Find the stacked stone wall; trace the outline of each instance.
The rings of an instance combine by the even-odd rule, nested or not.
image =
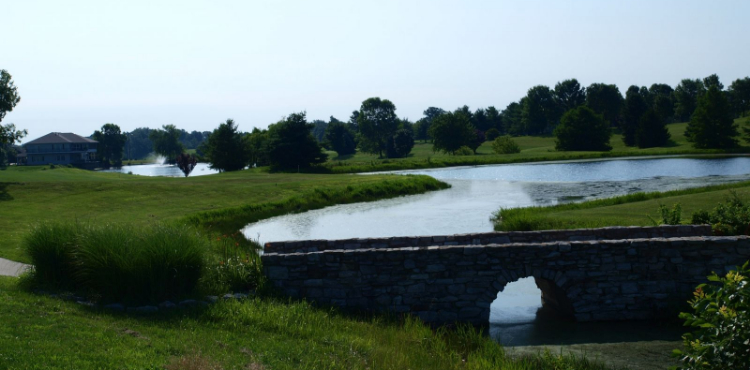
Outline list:
[[[265,272],[270,282],[288,296],[348,309],[382,312],[411,313],[429,323],[440,324],[458,322],[468,322],[482,325],[488,323],[490,305],[507,284],[524,277],[535,277],[545,302],[581,321],[624,320],[656,318],[688,300],[695,286],[706,281],[706,276],[712,272],[722,273],[750,259],[750,239],[746,237],[694,237],[611,240],[563,241],[543,243],[516,243],[477,245],[449,245],[336,249],[303,253],[266,253],[262,256]],[[700,229],[678,229],[674,231],[695,232]]]
[[[497,232],[433,236],[402,237],[329,240],[286,241],[266,243],[264,247],[265,253],[305,253],[341,249],[369,249],[396,248],[422,246],[477,245],[521,243],[531,243],[563,241],[609,240],[644,238],[663,238],[701,236],[711,236],[711,229],[710,225],[682,225],[676,226],[664,225],[656,227],[613,227],[590,229],[559,230],[520,232]]]

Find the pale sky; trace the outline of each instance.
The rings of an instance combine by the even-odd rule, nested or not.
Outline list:
[[[500,109],[524,96],[529,87],[540,84],[551,86],[562,80],[576,77],[584,87],[594,82],[615,83],[623,93],[631,85],[666,83],[674,87],[684,78],[701,78],[716,72],[727,87],[734,80],[750,75],[750,0],[680,0],[610,1],[606,0],[428,1],[323,1],[187,1],[68,1],[0,0],[0,23],[4,32],[0,48],[0,68],[11,73],[23,100],[2,121],[30,131],[26,142],[56,130],[88,135],[110,121],[125,130],[173,124],[187,130],[212,130],[229,117],[244,131],[264,127],[293,112],[306,111],[309,120],[336,117],[344,121],[367,98],[376,96],[393,101],[399,116],[417,120],[430,105],[450,110],[466,104],[473,109],[493,105]]]

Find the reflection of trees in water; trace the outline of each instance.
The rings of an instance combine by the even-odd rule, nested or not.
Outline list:
[[[597,199],[640,192],[648,192],[665,191],[705,186],[742,181],[750,179],[749,174],[739,176],[713,176],[694,178],[660,177],[647,179],[628,181],[573,182],[521,183],[523,188],[534,202],[539,205],[552,205],[560,203],[567,203]]]

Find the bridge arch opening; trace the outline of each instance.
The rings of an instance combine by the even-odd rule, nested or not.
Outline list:
[[[533,322],[540,319],[565,320],[571,320],[573,316],[572,304],[563,290],[553,281],[548,279],[529,276],[504,284],[495,284],[500,286],[496,298],[491,302],[489,324],[517,324]]]

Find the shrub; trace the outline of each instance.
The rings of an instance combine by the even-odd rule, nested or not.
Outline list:
[[[485,136],[487,141],[493,141],[498,137],[500,136],[500,131],[495,128],[490,128],[490,129],[486,131]]]
[[[702,284],[697,287],[693,298],[690,303],[693,313],[681,313],[679,317],[685,320],[685,325],[694,328],[696,332],[684,334],[684,351],[675,350],[675,355],[680,357],[686,370],[750,369],[750,272],[747,261],[742,267],[727,273],[725,277],[720,277],[714,273],[708,277],[709,281],[717,284]]]
[[[730,196],[727,198],[726,203],[719,203],[710,213],[704,210],[700,210],[694,213],[692,217],[691,223],[696,224],[711,224],[714,234],[719,235],[750,235],[750,205],[748,205],[739,197],[735,191],[730,191]]]
[[[187,227],[156,225],[144,228],[131,225],[107,225],[53,224],[41,224],[25,238],[24,246],[34,265],[32,285],[64,288],[88,294],[106,301],[119,301],[141,303],[172,299],[191,294],[196,287],[203,270],[207,243],[194,229]]]
[[[660,204],[659,207],[659,212],[661,217],[660,221],[655,220],[648,215],[649,219],[653,222],[655,226],[662,225],[679,225],[681,222],[681,204],[677,203],[673,205],[672,209],[669,209],[666,205]]]
[[[462,146],[454,152],[454,155],[459,155],[464,156],[469,155],[473,155],[475,154],[473,150],[470,147],[466,146]]]
[[[509,136],[501,136],[495,138],[492,145],[493,151],[498,154],[510,154],[519,153],[521,150],[517,143]]]

